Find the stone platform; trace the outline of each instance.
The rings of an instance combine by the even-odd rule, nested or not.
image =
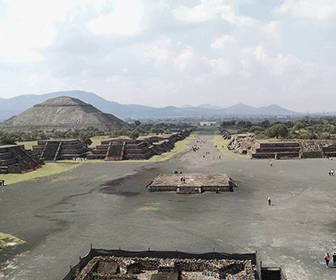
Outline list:
[[[72,267],[70,271],[63,280],[90,280],[88,279],[103,280],[111,279],[118,280],[199,280],[204,279],[211,280],[215,280],[219,279],[228,280],[234,279],[239,280],[261,280],[260,270],[261,269],[256,252],[244,254],[230,254],[213,252],[200,254],[196,253],[187,253],[176,251],[145,251],[139,252],[116,250],[92,249],[85,258],[80,258],[80,262],[74,267]],[[268,279],[280,280],[280,274],[279,277],[267,278]]]
[[[39,159],[33,156],[31,152],[25,149],[23,145],[4,145],[0,147],[0,174],[13,173],[24,173],[29,172],[41,167],[43,162]]]
[[[233,192],[235,187],[237,187],[237,185],[230,177],[225,174],[208,175],[202,174],[161,174],[154,179],[147,187],[148,191],[152,192],[163,191],[174,191],[178,193],[185,194],[201,193],[206,191],[219,192]]]

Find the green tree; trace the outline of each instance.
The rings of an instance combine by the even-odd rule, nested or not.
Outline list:
[[[133,132],[132,130],[129,136],[130,138],[134,140],[138,138],[139,136],[139,132],[137,130],[133,130]]]
[[[92,144],[92,140],[89,138],[91,138],[89,133],[82,132],[79,137],[80,141],[87,145],[88,146]]]
[[[17,144],[15,143],[16,141],[15,137],[9,134],[3,134],[2,136],[1,134],[0,140],[0,144],[3,145],[10,145]]]
[[[274,137],[279,138],[279,137],[286,138],[288,135],[288,129],[284,124],[280,123],[279,123],[272,126],[266,130],[266,135],[270,137]]]
[[[306,126],[305,122],[301,120],[297,121],[296,121],[293,128],[295,130],[299,130],[305,128]]]

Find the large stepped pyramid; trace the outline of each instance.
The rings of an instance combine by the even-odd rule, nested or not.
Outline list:
[[[1,128],[10,131],[48,130],[55,129],[65,130],[70,129],[79,129],[91,127],[99,128],[103,130],[110,129],[127,127],[129,125],[113,115],[104,113],[91,105],[84,102],[78,99],[66,96],[62,97],[52,98],[40,104],[35,105],[22,113],[9,119],[1,124]]]

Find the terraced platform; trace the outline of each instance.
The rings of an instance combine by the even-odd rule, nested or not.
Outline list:
[[[173,191],[180,194],[191,194],[202,193],[207,191],[216,192],[233,192],[237,185],[230,177],[225,174],[208,175],[200,174],[162,174],[153,179],[153,180],[147,187],[148,191],[152,192]]]

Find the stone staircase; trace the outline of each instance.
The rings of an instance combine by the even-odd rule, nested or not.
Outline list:
[[[256,159],[284,159],[299,158],[300,156],[301,148],[299,143],[295,142],[257,142],[255,148],[251,150],[251,155],[250,153],[251,158]]]

